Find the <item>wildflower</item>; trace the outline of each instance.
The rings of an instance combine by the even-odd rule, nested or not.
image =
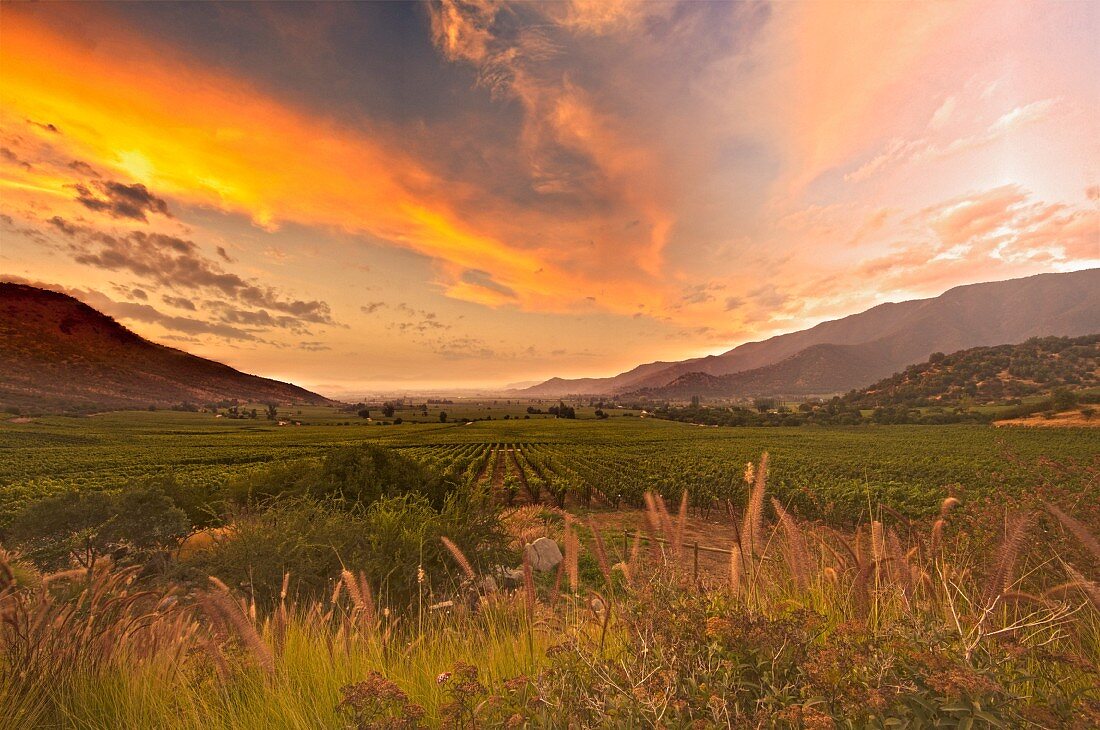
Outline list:
[[[448,671],[446,671],[439,674],[436,679],[436,683],[439,685],[445,684],[450,678],[452,673]]]

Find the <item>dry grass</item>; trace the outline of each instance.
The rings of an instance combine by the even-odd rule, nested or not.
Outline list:
[[[544,653],[551,644],[570,655],[606,696],[583,697],[586,707],[600,707],[612,696],[644,710],[654,723],[693,699],[677,695],[707,663],[677,663],[670,636],[731,632],[765,663],[783,647],[786,635],[754,634],[755,627],[793,615],[822,623],[810,644],[852,631],[861,647],[917,628],[947,637],[959,667],[970,671],[983,657],[1004,656],[1005,645],[1027,659],[1027,672],[1055,677],[1043,685],[1028,675],[1012,680],[1018,697],[1052,694],[1063,683],[1068,694],[1087,699],[1100,641],[1100,587],[1082,566],[1040,552],[1033,540],[1040,518],[1063,528],[1084,551],[1097,558],[1097,540],[1088,527],[1055,506],[1008,518],[999,545],[986,554],[970,552],[951,539],[958,499],[946,498],[932,526],[900,520],[886,511],[848,533],[800,519],[791,509],[767,495],[767,455],[746,471],[746,510],[729,518],[732,539],[722,573],[693,580],[686,569],[687,495],[674,518],[658,495],[646,494],[649,537],[669,540],[671,549],[643,550],[640,530],[621,563],[613,567],[597,521],[590,517],[591,549],[603,585],[583,585],[579,569],[581,542],[570,516],[561,520],[564,555],[553,582],[537,582],[525,553],[522,585],[514,592],[491,590],[453,541],[442,539],[465,578],[453,597],[416,617],[382,614],[366,577],[346,568],[327,599],[306,603],[293,601],[290,575],[284,575],[278,605],[265,614],[216,578],[191,595],[175,586],[154,590],[141,587],[134,571],[110,565],[35,577],[9,555],[0,554],[0,725],[18,727],[64,722],[82,727],[259,728],[345,725],[334,713],[341,687],[377,671],[425,711],[428,725],[440,723],[446,698],[432,678],[460,661],[483,667],[479,680],[505,694],[504,680],[520,674],[536,675],[555,660]],[[552,719],[564,685],[548,685],[541,706]],[[726,725],[750,724],[751,711],[726,706]],[[769,710],[781,714],[802,701],[794,695]],[[634,634],[648,611],[662,624]],[[685,607],[707,613],[675,623]],[[899,647],[895,663],[921,646]],[[1064,574],[1057,586],[1044,583],[1052,573]]]

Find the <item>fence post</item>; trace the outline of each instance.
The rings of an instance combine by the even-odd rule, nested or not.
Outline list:
[[[699,544],[697,540],[693,544],[693,565],[694,579],[696,583],[698,582],[699,566]]]
[[[629,562],[628,546],[629,534],[629,529],[624,528],[623,535],[623,563],[626,564]]]

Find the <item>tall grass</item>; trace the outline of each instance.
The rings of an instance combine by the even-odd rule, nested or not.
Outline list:
[[[959,501],[949,496],[931,524],[912,522],[886,508],[874,510],[866,524],[844,532],[803,519],[767,493],[767,455],[746,471],[746,509],[729,516],[738,538],[729,546],[729,565],[694,577],[684,545],[689,500],[685,494],[674,517],[658,494],[646,495],[649,537],[638,536],[618,562],[592,519],[586,540],[571,517],[563,517],[564,558],[555,574],[536,575],[524,559],[521,582],[510,590],[485,579],[453,541],[440,540],[463,576],[450,599],[397,612],[379,606],[369,581],[349,565],[324,599],[295,599],[292,576],[284,575],[277,605],[258,604],[214,578],[201,586],[145,585],[133,569],[110,565],[41,576],[8,554],[0,554],[0,727],[233,728],[574,726],[579,727],[804,727],[945,725],[1063,727],[1100,723],[1100,593],[1089,565],[1049,552],[1043,531],[1062,530],[1097,561],[1095,538],[1087,526],[1057,507],[1008,515],[996,546],[980,546],[954,520]]]

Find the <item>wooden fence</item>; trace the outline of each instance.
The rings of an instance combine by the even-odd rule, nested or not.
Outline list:
[[[702,545],[697,540],[689,542],[685,541],[681,543],[681,547],[687,547],[691,549],[693,558],[693,577],[697,582],[699,571],[699,558],[700,552],[704,552],[729,556],[733,554],[732,550]],[[643,533],[624,528],[623,535],[623,555],[625,561],[629,556],[631,540],[638,535],[642,541],[653,542],[664,545],[674,545],[674,542],[655,536],[649,536]]]

